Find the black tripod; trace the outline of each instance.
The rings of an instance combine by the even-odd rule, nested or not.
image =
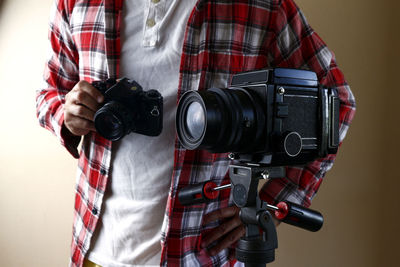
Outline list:
[[[240,217],[246,228],[246,234],[239,241],[236,250],[236,259],[241,262],[244,262],[246,267],[260,267],[275,260],[275,249],[278,247],[277,236],[275,225],[266,203],[260,200],[258,193],[258,186],[260,178],[268,179],[273,178],[284,177],[285,169],[282,167],[269,168],[263,167],[244,165],[230,165],[230,176],[233,200],[236,205],[241,208],[240,213]],[[261,227],[262,233],[259,232]]]

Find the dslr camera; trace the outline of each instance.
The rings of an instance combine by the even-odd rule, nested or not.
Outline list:
[[[140,85],[135,81],[124,78],[120,79],[122,80],[109,79],[105,81],[96,81],[91,84],[105,96],[104,105],[95,113],[94,120],[95,127],[98,133],[105,138],[112,141],[118,140],[131,132],[135,132],[141,134],[151,136],[157,136],[162,132],[163,114],[163,99],[160,93],[156,90],[144,91]]]
[[[318,82],[316,73],[306,70],[282,68],[273,68],[241,73],[234,75],[229,88],[213,88],[202,91],[189,91],[182,95],[178,105],[176,123],[178,137],[183,147],[190,150],[197,149],[204,149],[214,153],[232,152],[230,157],[245,163],[255,163],[272,166],[301,165],[327,155],[336,153],[339,143],[339,111],[340,101],[336,90],[322,87]]]

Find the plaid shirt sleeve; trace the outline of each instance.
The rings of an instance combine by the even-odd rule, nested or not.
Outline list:
[[[93,132],[85,136],[79,153],[77,147],[81,138],[71,135],[64,125],[64,112],[65,96],[75,85],[80,80],[85,80],[89,82],[117,76],[119,51],[119,38],[118,23],[122,1],[100,0],[92,1],[54,0],[50,21],[49,41],[50,45],[50,56],[45,66],[43,88],[37,92],[37,114],[40,124],[58,137],[62,144],[75,158],[79,157],[76,180],[74,213],[73,220],[70,266],[82,266],[83,259],[90,245],[90,241],[100,215],[102,201],[108,179],[111,157],[111,142]]]
[[[326,87],[337,88],[341,102],[340,111],[340,143],[342,143],[355,112],[355,99],[341,71],[338,69],[334,55],[327,47],[327,46],[308,24],[303,14],[292,0],[281,0],[272,20],[273,37],[268,49],[269,53],[270,65],[273,66],[297,68],[310,69],[317,73],[320,83]],[[284,200],[289,200],[306,206],[310,206],[312,198],[314,197],[321,183],[326,172],[332,167],[336,155],[328,155],[327,157],[319,159],[302,168],[298,167],[287,167],[286,178],[273,180],[267,183],[260,192],[260,196],[265,200],[271,203],[275,203]]]
[[[51,54],[45,66],[44,77],[45,82],[41,89],[37,91],[36,104],[38,120],[41,126],[49,130],[58,137],[62,144],[75,158],[79,157],[77,147],[81,138],[72,135],[64,126],[64,110],[63,106],[65,102],[65,96],[79,80],[79,69],[78,65],[79,59],[78,53],[73,43],[68,20],[68,7],[66,7],[65,1],[55,1],[51,11],[49,38],[51,46]]]

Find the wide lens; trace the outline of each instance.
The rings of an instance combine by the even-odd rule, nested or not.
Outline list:
[[[265,118],[262,106],[258,99],[246,90],[238,88],[229,89],[212,88],[206,91],[189,91],[182,96],[179,102],[177,112],[176,127],[179,140],[185,148],[190,150],[197,149],[204,149],[213,153],[232,152],[246,152],[262,146],[261,141],[265,124]]]
[[[203,109],[200,103],[198,102],[192,102],[188,107],[186,114],[186,119],[185,126],[188,134],[194,139],[199,139],[202,135],[205,129],[205,114]]]
[[[212,108],[213,107],[219,108],[219,103],[215,103],[216,99],[214,95],[206,92],[190,91],[183,95],[179,102],[176,117],[176,128],[179,139],[185,148],[193,150],[194,149],[203,148],[209,144],[213,144],[220,136],[221,127],[217,127],[216,122],[221,126],[221,121],[225,121],[221,117],[221,113]]]

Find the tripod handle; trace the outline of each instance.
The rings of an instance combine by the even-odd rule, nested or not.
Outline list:
[[[219,192],[213,189],[217,187],[217,186],[214,182],[208,181],[205,182],[189,186],[186,187],[181,189],[178,194],[178,198],[180,203],[184,206],[202,203],[206,203],[218,197],[219,193]]]
[[[285,201],[287,202],[279,202],[276,207],[279,208],[275,212],[275,217],[279,220],[291,225],[295,226],[314,232],[320,230],[323,224],[323,217],[321,213],[317,211],[303,207],[303,206],[291,202]]]
[[[279,202],[276,206],[267,204],[265,208],[275,210],[274,214],[277,219],[288,224],[295,226],[314,232],[320,230],[323,224],[323,215],[319,212],[288,201]],[[218,197],[219,193],[218,191],[230,188],[231,184],[224,185],[219,187],[213,182],[207,181],[202,183],[191,185],[181,189],[178,194],[178,198],[180,203],[185,206],[195,204],[206,203]]]

